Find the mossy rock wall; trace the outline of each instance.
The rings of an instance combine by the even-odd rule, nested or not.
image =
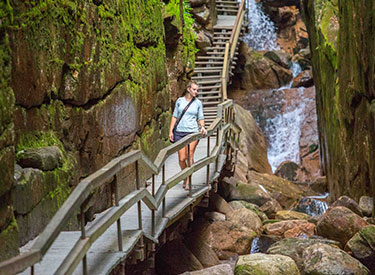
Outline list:
[[[7,58],[13,65],[8,67],[5,88],[14,90],[14,97],[3,105],[16,106],[6,110],[15,122],[12,131],[12,152],[9,158],[13,172],[15,153],[31,148],[56,145],[60,148],[64,156],[62,166],[52,171],[29,171],[27,167],[22,167],[13,192],[13,200],[23,199],[33,192],[33,200],[29,205],[17,204],[15,211],[20,231],[19,243],[23,244],[38,234],[61,205],[78,182],[98,169],[115,157],[134,149],[142,149],[152,160],[160,149],[168,144],[168,130],[171,113],[170,108],[171,99],[166,66],[165,38],[162,11],[164,3],[158,0],[135,1],[57,0],[28,1],[12,0],[9,7],[13,9],[13,21],[7,32],[9,39]],[[87,207],[87,221],[94,213],[102,210],[110,205],[109,188],[105,187],[93,195]],[[123,196],[134,189],[134,167],[129,167],[119,177],[121,185],[120,192]],[[1,127],[13,127],[2,121]],[[38,186],[37,192],[32,191]]]
[[[345,194],[358,200],[361,195],[369,194],[375,180],[375,133],[374,128],[375,94],[374,75],[375,57],[375,32],[373,27],[375,20],[375,5],[373,1],[338,0],[326,1],[319,0],[311,1],[303,0],[304,13],[311,43],[314,80],[317,91],[317,99],[318,127],[320,132],[321,158],[328,181],[330,193],[333,199]]]
[[[13,185],[13,176],[15,155],[14,152],[14,125],[13,121],[14,99],[14,95],[12,90],[9,86],[11,73],[11,61],[9,41],[9,37],[6,31],[12,19],[12,8],[3,1],[0,4],[0,93],[0,262],[19,253],[18,248],[18,229],[17,224],[14,218],[11,196],[11,189]]]

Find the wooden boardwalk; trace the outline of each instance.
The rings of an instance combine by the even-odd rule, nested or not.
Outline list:
[[[100,237],[93,243],[87,254],[88,274],[107,274],[123,260],[133,249],[142,234],[138,224],[138,210],[136,204],[121,217],[121,224],[123,239],[123,251],[119,252],[117,241],[117,225],[115,223]],[[154,236],[151,233],[151,212],[146,205],[142,202],[142,222],[144,234],[147,238],[156,242],[166,225],[191,204],[207,192],[208,188],[206,184],[206,168],[203,168],[192,175],[193,191],[193,198],[188,197],[189,193],[182,188],[182,182],[178,184],[168,191],[166,198],[166,215],[162,218],[161,208],[155,213],[156,228]],[[58,267],[63,261],[77,241],[81,235],[81,231],[63,231],[48,251],[42,261],[34,266],[34,274],[47,275],[55,274]],[[177,152],[168,158],[166,162],[166,175],[173,175],[180,170],[178,163],[178,159]],[[195,162],[207,156],[207,138],[200,140],[197,147],[195,157]],[[97,224],[106,211],[97,215],[94,221],[86,225],[87,232]],[[162,182],[161,172],[155,179],[155,189],[158,189]],[[82,263],[80,263],[73,274],[82,274]],[[213,177],[215,170],[214,162],[210,167],[210,177]],[[211,151],[215,144],[215,138],[211,138],[210,143]],[[21,249],[24,253],[32,243],[32,241]],[[20,274],[31,274],[29,269]],[[151,186],[148,186],[149,191],[151,192]],[[120,205],[124,203],[124,201],[120,201]]]

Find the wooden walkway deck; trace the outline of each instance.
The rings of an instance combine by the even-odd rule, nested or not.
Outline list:
[[[117,241],[117,224],[115,223],[100,237],[96,240],[87,253],[87,258],[88,274],[107,274],[123,260],[127,257],[134,247],[142,234],[138,227],[138,214],[137,205],[133,205],[121,218],[121,224],[123,240],[123,251],[119,253]],[[166,215],[162,218],[161,208],[156,212],[155,217],[156,225],[155,234],[151,236],[151,212],[142,201],[142,218],[143,230],[147,238],[156,241],[166,226],[168,222],[172,220],[191,204],[205,194],[209,188],[206,184],[206,169],[203,168],[192,175],[193,191],[193,198],[188,197],[189,193],[182,188],[182,182],[177,185],[168,191],[166,198]],[[81,235],[81,231],[63,231],[48,251],[42,261],[34,266],[34,274],[47,275],[55,274],[57,269]],[[166,163],[166,175],[173,175],[180,170],[178,163],[177,152],[169,157]],[[207,138],[200,141],[197,147],[195,157],[195,162],[207,156]],[[87,232],[98,223],[105,212],[102,212],[96,216],[94,221],[86,225]],[[155,179],[155,189],[157,190],[162,181],[161,172]],[[82,261],[78,266],[73,274],[82,274]],[[215,170],[215,163],[210,165],[211,177],[213,177]],[[215,144],[215,138],[211,138],[210,143],[211,151]],[[31,245],[32,241],[21,249],[24,253]],[[31,274],[29,269],[20,274]],[[222,156],[220,163],[225,162]],[[148,186],[149,191],[151,192],[151,186]],[[125,202],[120,201],[120,206]]]

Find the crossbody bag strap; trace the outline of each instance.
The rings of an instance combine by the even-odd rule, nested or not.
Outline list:
[[[193,102],[196,98],[194,96],[192,99],[184,109],[181,114],[180,116],[177,120],[174,126],[173,130],[174,132],[177,128],[177,127],[183,116]]]

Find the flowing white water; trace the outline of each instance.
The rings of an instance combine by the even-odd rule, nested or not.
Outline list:
[[[275,30],[275,25],[263,11],[260,3],[258,3],[254,0],[248,0],[247,5],[249,12],[249,34],[245,35],[244,40],[249,46],[255,50],[276,50],[280,49],[276,41],[277,37]]]
[[[304,88],[298,88],[299,96],[299,101],[298,99],[290,105],[286,107],[286,111],[271,119],[268,119],[266,123],[265,130],[268,134],[269,140],[268,155],[268,159],[274,173],[278,166],[284,161],[289,160],[299,164],[299,141],[301,134],[301,125],[305,117],[304,111],[305,107],[305,103],[303,99]],[[277,92],[283,92],[283,90],[278,90]]]

